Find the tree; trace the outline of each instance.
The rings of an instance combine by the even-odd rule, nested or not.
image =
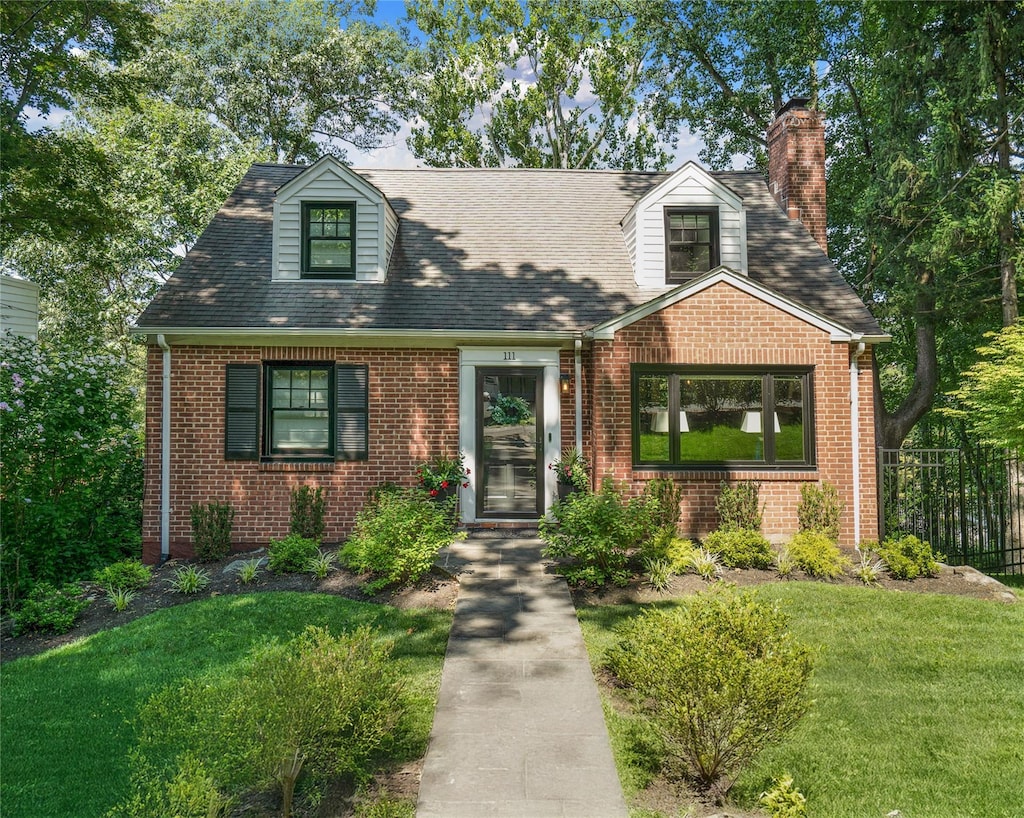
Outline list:
[[[424,50],[431,69],[409,143],[414,154],[433,166],[597,168],[665,168],[670,158],[664,145],[675,138],[655,125],[647,98],[656,98],[656,76],[650,61],[648,40],[630,18],[600,12],[599,6],[567,0],[487,0],[478,3],[467,0],[413,0],[408,6],[410,17],[428,37]]]
[[[70,109],[85,95],[123,102],[133,94],[132,78],[113,69],[138,55],[152,36],[151,18],[142,0],[120,2],[39,0],[0,4],[0,26],[3,36],[0,59],[3,90],[0,99],[0,135],[2,214],[0,221],[0,242],[6,245],[11,237],[31,234],[51,240],[84,235],[109,226],[114,220],[101,194],[105,168],[102,156],[87,143],[47,128],[30,131],[28,123],[31,114],[46,115],[59,108]]]
[[[962,406],[949,412],[962,419],[983,443],[1024,452],[1024,322],[1019,322],[989,336],[993,340],[978,350],[981,359],[965,372],[963,385],[952,394]]]
[[[1015,305],[1020,223],[1013,218],[1024,200],[1018,163],[1024,136],[1019,109],[1024,16],[1018,4],[983,3],[756,4],[720,2],[672,2],[639,6],[656,35],[659,56],[674,69],[668,95],[677,116],[704,135],[709,147],[704,158],[719,166],[740,149],[760,165],[763,160],[763,134],[774,106],[790,96],[811,96],[828,111],[829,248],[843,274],[858,289],[895,342],[878,350],[880,394],[887,399],[875,409],[879,444],[897,448],[932,407],[937,392],[951,384],[971,361],[978,337],[1001,321],[995,303],[1002,300],[1004,321]]]
[[[363,149],[380,145],[383,138],[396,132],[413,96],[409,45],[402,31],[373,23],[361,15],[372,10],[372,5],[351,0],[205,0],[173,0],[156,20],[160,31],[158,47],[150,57],[155,74],[166,77],[162,90],[175,102],[188,109],[207,111],[241,142],[253,141],[287,163],[315,159],[324,152],[323,139],[344,158],[343,142]]]

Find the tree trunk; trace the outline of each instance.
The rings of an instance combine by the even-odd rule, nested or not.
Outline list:
[[[938,370],[935,325],[935,294],[933,288],[933,277],[929,272],[921,277],[915,301],[914,319],[915,323],[916,353],[915,375],[913,386],[901,404],[892,412],[887,411],[882,400],[878,367],[873,370],[875,401],[876,439],[879,446],[891,449],[899,448],[918,420],[930,409],[936,391]]]

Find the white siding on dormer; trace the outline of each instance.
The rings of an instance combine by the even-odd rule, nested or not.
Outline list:
[[[719,227],[719,264],[743,273],[747,273],[746,242],[746,222],[741,199],[692,162],[687,164],[646,195],[631,209],[622,222],[623,235],[632,261],[637,285],[642,288],[654,288],[666,286],[665,210],[674,207],[712,209],[717,210]]]
[[[384,281],[397,227],[397,217],[380,192],[352,171],[328,157],[316,163],[290,183],[282,188],[274,205],[274,249],[273,278],[277,280],[301,280],[302,238],[301,212],[303,202],[325,202],[354,203],[356,214],[354,234],[356,244],[355,277],[357,281]]]

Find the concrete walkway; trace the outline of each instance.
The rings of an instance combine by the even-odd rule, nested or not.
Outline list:
[[[577,816],[581,818],[626,818],[627,811],[614,765],[599,697],[567,586],[562,578],[546,572],[538,538],[510,537],[497,533],[476,533],[441,554],[441,564],[460,578],[460,588],[444,665],[439,697],[419,792],[416,818],[455,818]]]

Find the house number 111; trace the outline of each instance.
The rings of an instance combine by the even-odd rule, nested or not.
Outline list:
[[[504,360],[508,361],[512,361],[516,360],[516,353],[513,351],[504,351]]]

